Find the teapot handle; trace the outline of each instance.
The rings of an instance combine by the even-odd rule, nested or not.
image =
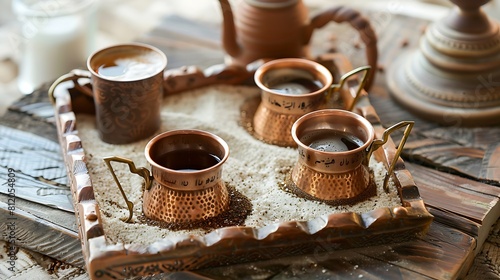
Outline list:
[[[311,19],[311,26],[313,29],[317,28],[321,28],[331,21],[338,23],[347,22],[358,31],[366,47],[367,64],[370,65],[373,70],[377,69],[378,52],[377,45],[377,37],[368,19],[364,17],[357,11],[351,8],[343,6],[340,6],[320,12]],[[374,80],[376,70],[371,72],[369,76],[364,88],[368,91]]]

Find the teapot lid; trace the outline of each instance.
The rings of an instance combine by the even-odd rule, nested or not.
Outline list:
[[[245,0],[245,2],[252,6],[258,7],[261,8],[282,8],[290,6],[295,4],[300,0]]]

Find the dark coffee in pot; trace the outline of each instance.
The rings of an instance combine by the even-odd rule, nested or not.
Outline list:
[[[342,131],[331,129],[320,129],[308,133],[301,137],[300,141],[311,148],[319,151],[330,152],[341,152],[353,150],[361,147],[364,143],[363,141],[354,135]]]
[[[301,94],[305,94],[318,91],[324,86],[319,80],[314,80],[306,78],[300,77],[289,77],[281,81],[272,83],[269,84],[269,89],[276,92],[286,94],[296,95]]]
[[[164,167],[175,170],[180,171],[196,171],[201,170],[212,167],[221,161],[219,157],[204,150],[198,149],[182,149],[168,152],[154,159],[156,163]]]

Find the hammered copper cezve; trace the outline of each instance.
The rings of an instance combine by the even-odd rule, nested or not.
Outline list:
[[[151,167],[151,174],[147,168],[136,168],[133,161],[119,157],[108,157],[104,159],[126,201],[130,211],[128,221],[132,218],[133,203],[128,201],[109,162],[115,161],[128,164],[132,173],[136,173],[144,178],[145,182],[143,197],[143,211],[145,216],[154,220],[170,223],[187,223],[202,220],[216,216],[228,209],[229,203],[228,189],[222,179],[222,167],[229,155],[229,147],[223,139],[211,133],[199,130],[173,130],[161,134],[150,140],[145,149],[145,156]],[[200,150],[217,158],[218,162],[203,169],[175,169],[161,164],[161,156],[177,151],[184,150],[195,151]],[[180,158],[172,158],[173,163]],[[197,162],[196,157],[192,162]]]
[[[402,127],[406,127],[405,133],[396,153],[397,160],[414,122],[401,122],[387,129],[383,134],[382,139],[375,139],[374,129],[370,122],[360,115],[345,110],[327,109],[316,111],[303,116],[294,123],[291,134],[298,147],[298,160],[292,170],[291,177],[295,186],[307,194],[320,200],[331,201],[353,201],[359,196],[366,192],[368,187],[373,187],[373,183],[370,175],[369,162],[372,152],[386,143],[390,133]],[[320,130],[339,131],[347,135],[351,135],[363,142],[356,148],[347,150],[335,151],[320,150],[310,147],[310,143],[306,143],[303,139],[307,136]],[[387,188],[388,179],[394,167],[395,161],[388,168],[388,173],[384,182],[384,189]]]

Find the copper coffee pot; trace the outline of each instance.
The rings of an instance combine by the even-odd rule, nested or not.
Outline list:
[[[297,143],[298,159],[291,172],[292,185],[287,186],[292,189],[296,187],[313,199],[336,205],[345,204],[351,204],[365,198],[375,187],[369,165],[370,158],[373,153],[387,143],[390,134],[397,130],[404,128],[403,136],[395,153],[394,159],[387,168],[387,172],[382,187],[388,193],[388,185],[398,159],[414,124],[414,121],[402,121],[388,128],[380,135],[376,135],[375,130],[371,123],[364,117],[355,113],[344,110],[332,109],[325,109],[311,112],[300,117],[292,126],[291,133],[293,140]]]
[[[236,21],[233,17],[233,12],[228,0],[219,0],[222,9],[223,23],[222,42],[231,64],[244,66],[260,59],[289,58],[311,58],[310,49],[310,40],[314,29],[323,27],[331,21],[339,23],[347,22],[358,31],[366,47],[367,64],[376,69],[377,58],[378,54],[376,36],[368,20],[355,10],[341,6],[325,10],[309,19],[308,10],[301,0],[240,0],[234,10]],[[372,71],[365,88],[369,88],[374,77],[374,71]]]
[[[199,221],[214,217],[227,210],[229,206],[229,194],[226,186],[222,178],[222,167],[229,155],[229,146],[223,139],[209,132],[198,130],[170,130],[156,136],[148,142],[144,151],[146,159],[151,164],[151,171],[144,167],[137,167],[132,160],[118,156],[105,157],[104,160],[128,207],[129,215],[125,222],[131,222],[133,215],[134,204],[127,197],[118,177],[111,163],[115,162],[127,164],[131,173],[141,176],[145,182],[143,186],[143,211],[145,216],[153,220],[187,225],[195,221]]]

